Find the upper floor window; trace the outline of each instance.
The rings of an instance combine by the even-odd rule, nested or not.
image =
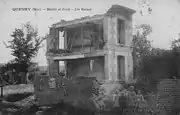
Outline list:
[[[64,49],[64,39],[65,41],[64,36],[65,32],[64,31],[60,32],[62,31],[59,31],[59,49]]]
[[[121,44],[125,45],[125,21],[121,19],[118,19],[118,43]]]

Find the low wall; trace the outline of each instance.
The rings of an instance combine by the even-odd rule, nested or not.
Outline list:
[[[6,95],[10,94],[23,93],[34,92],[34,85],[32,84],[21,84],[17,85],[12,85],[3,87],[3,94]],[[0,91],[1,93],[1,88]]]
[[[160,81],[158,85],[158,99],[159,107],[162,108],[171,108],[169,109],[174,108],[179,108],[180,110],[180,79],[175,80],[171,79],[165,79],[161,81]]]

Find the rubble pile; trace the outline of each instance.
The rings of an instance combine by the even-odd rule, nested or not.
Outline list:
[[[96,83],[96,91],[95,89],[93,93],[93,97],[92,99],[94,103],[99,110],[109,110],[113,108],[121,108],[125,105],[121,105],[122,103],[120,99],[123,96],[126,98],[122,100],[125,101],[126,107],[127,110],[132,107],[138,112],[142,112],[149,113],[149,112],[154,113],[155,111],[151,109],[148,105],[147,100],[145,100],[143,95],[138,91],[137,94],[130,86],[130,89],[126,89],[123,87],[116,87],[115,84],[111,84],[114,85],[114,89],[110,91],[107,94],[107,90],[105,86],[109,83],[104,83],[103,85],[99,85],[96,80],[94,83],[95,85]]]

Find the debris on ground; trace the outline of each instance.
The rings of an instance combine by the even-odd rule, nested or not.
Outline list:
[[[35,95],[32,93],[26,93],[34,91],[32,89],[34,88],[29,88],[33,86],[32,85],[26,86],[28,85],[18,85],[20,86],[15,86],[20,88],[21,89],[21,93],[17,93],[17,91],[14,91],[14,94],[10,93],[6,93],[3,103],[4,105],[0,107],[3,108],[3,111],[11,113],[13,113],[12,115],[14,115],[14,113],[22,114],[31,115],[44,115],[53,114],[51,115],[62,114],[73,115],[77,114],[78,115],[82,114],[84,115],[82,111],[86,111],[86,115],[88,114],[90,115],[94,113],[92,111],[88,112],[87,111],[88,110],[84,110],[73,107],[63,105],[59,104],[48,106],[39,107],[35,105],[36,101]],[[107,108],[111,108],[116,107],[118,108],[118,104],[116,105],[113,103],[119,99],[114,99],[114,95],[119,97],[123,94],[127,97],[129,93],[128,93],[129,91],[124,88],[120,87],[118,87],[112,92],[107,93],[103,86],[99,85],[99,86],[95,87],[95,92],[97,92],[98,92],[97,94],[95,93],[94,94],[92,99],[97,108],[101,109],[99,110],[104,110],[105,113],[109,112]],[[24,87],[29,90],[22,90],[22,87]],[[16,98],[17,99],[13,99],[12,101],[13,94]],[[14,86],[9,88],[16,88]],[[6,91],[7,92],[11,90]],[[138,97],[137,95],[136,97]],[[115,109],[114,111],[116,111]],[[108,94],[110,95],[107,95]]]

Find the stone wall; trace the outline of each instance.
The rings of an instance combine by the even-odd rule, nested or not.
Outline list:
[[[159,108],[163,108],[164,107],[172,109],[173,108],[178,108],[179,110],[180,106],[180,82],[179,78],[178,80],[169,79],[165,79],[161,81],[160,81],[158,85],[158,96]]]
[[[129,17],[124,15],[122,12],[118,12],[120,13],[115,13],[115,15],[111,16],[106,16],[104,19],[104,38],[106,42],[104,49],[107,49],[109,53],[110,54],[106,55],[105,59],[107,63],[105,65],[105,72],[106,78],[117,80],[117,75],[118,71],[117,66],[117,56],[124,56],[125,58],[125,65],[124,69],[125,73],[124,80],[128,82],[128,79],[129,81],[130,77],[133,77],[133,60],[131,48],[132,44],[132,19],[130,15],[128,13]],[[118,29],[118,19],[125,21],[124,30],[123,29],[121,33],[124,40],[125,38],[125,46],[120,47],[122,46],[118,43],[118,36],[119,38],[118,32],[119,34],[117,27]],[[122,33],[123,32],[125,33]]]

